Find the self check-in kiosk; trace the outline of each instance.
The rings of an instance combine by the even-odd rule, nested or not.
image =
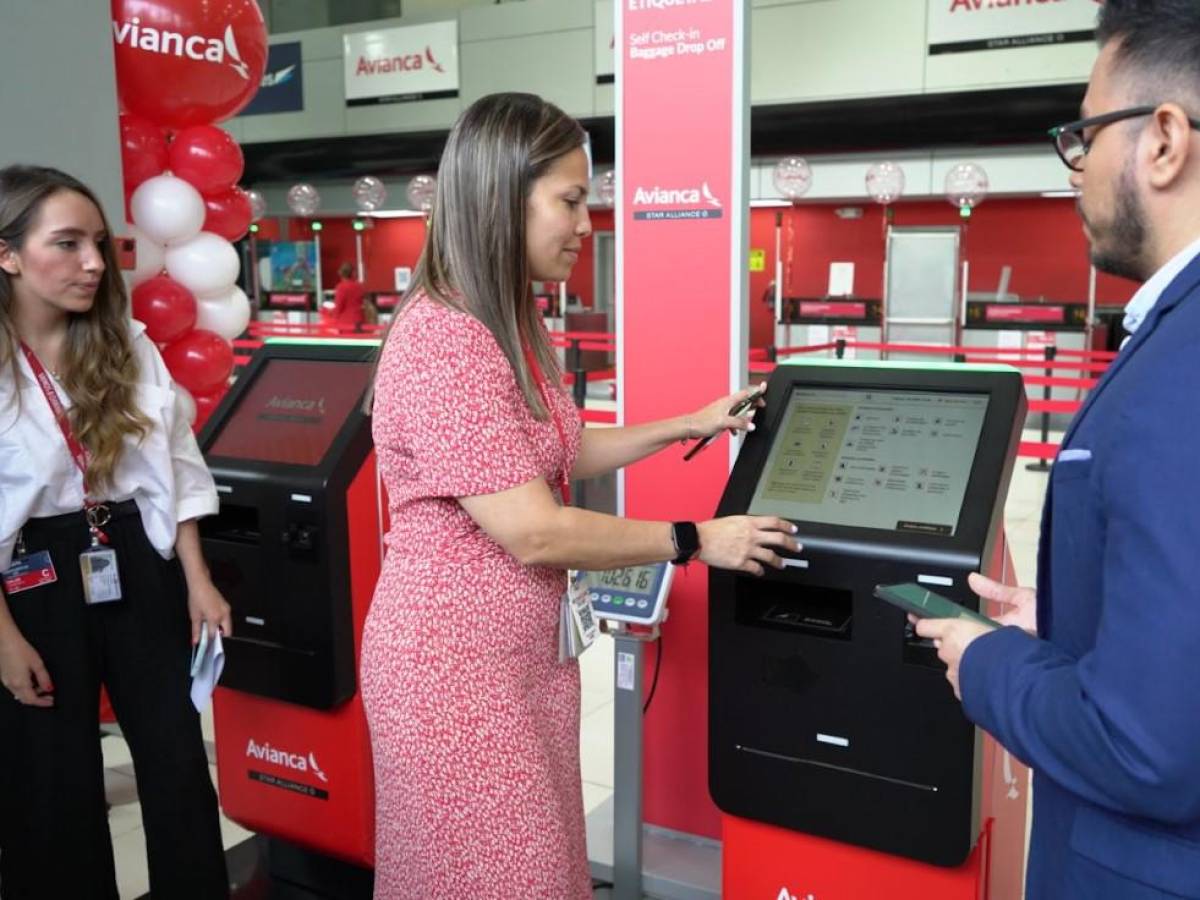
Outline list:
[[[1021,376],[1009,367],[822,362],[779,366],[771,377],[766,403],[738,458],[717,514],[770,514],[796,522],[803,549],[760,578],[713,570],[710,574],[710,790],[725,819],[727,897],[750,896],[729,880],[738,878],[739,822],[761,823],[804,836],[810,878],[820,869],[814,848],[846,845],[861,855],[849,867],[888,855],[940,867],[964,867],[996,814],[985,795],[997,748],[965,718],[932,646],[913,634],[902,611],[873,597],[875,585],[917,581],[976,611],[980,603],[966,585],[971,571],[994,572],[1002,535],[1003,507],[1026,409]],[[861,896],[834,888],[843,871],[816,896]],[[1024,818],[1024,799],[1003,814]],[[922,896],[977,896],[930,891]],[[1005,770],[1011,776],[1016,765],[1005,756]]]
[[[368,418],[359,409],[372,374],[376,344],[362,341],[274,342],[261,348],[205,426],[199,440],[220,494],[220,513],[200,521],[202,544],[215,583],[232,607],[234,633],[225,642],[226,664],[214,704],[221,806],[227,816],[247,828],[366,868],[373,865],[373,780],[368,732],[357,685],[357,665],[362,627],[380,567],[383,517]]]

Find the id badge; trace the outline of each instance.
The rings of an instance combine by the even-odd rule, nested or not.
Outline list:
[[[80,562],[85,599],[85,603],[89,605],[115,601],[122,598],[116,551],[108,547],[96,546],[83,551],[80,555]]]
[[[13,560],[9,568],[1,575],[5,594],[13,595],[27,590],[56,582],[58,578],[48,551],[41,551]]]

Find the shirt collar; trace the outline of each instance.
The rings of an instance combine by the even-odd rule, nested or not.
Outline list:
[[[1125,308],[1123,328],[1132,335],[1150,314],[1158,299],[1170,284],[1183,270],[1192,259],[1200,254],[1200,239],[1197,239],[1175,255],[1138,289]]]

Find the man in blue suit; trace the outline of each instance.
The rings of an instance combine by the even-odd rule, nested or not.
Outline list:
[[[1096,33],[1101,47],[1082,107],[1083,120],[1052,130],[1056,148],[1068,167],[1096,267],[1144,283],[1125,310],[1130,338],[1070,426],[1051,474],[1042,520],[1036,594],[972,576],[972,587],[982,595],[1015,603],[1032,632],[1016,626],[991,630],[959,620],[923,620],[916,631],[935,640],[966,715],[1034,769],[1033,816],[1027,887],[1028,900],[1200,897],[1200,0],[1105,0]]]

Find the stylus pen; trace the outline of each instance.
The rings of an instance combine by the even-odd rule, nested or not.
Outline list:
[[[735,404],[730,410],[729,415],[734,416],[740,415],[753,405],[758,399],[764,395],[765,391],[759,390]],[[683,461],[689,461],[697,454],[715,440],[720,433],[720,432],[701,439],[688,450],[683,457]]]

